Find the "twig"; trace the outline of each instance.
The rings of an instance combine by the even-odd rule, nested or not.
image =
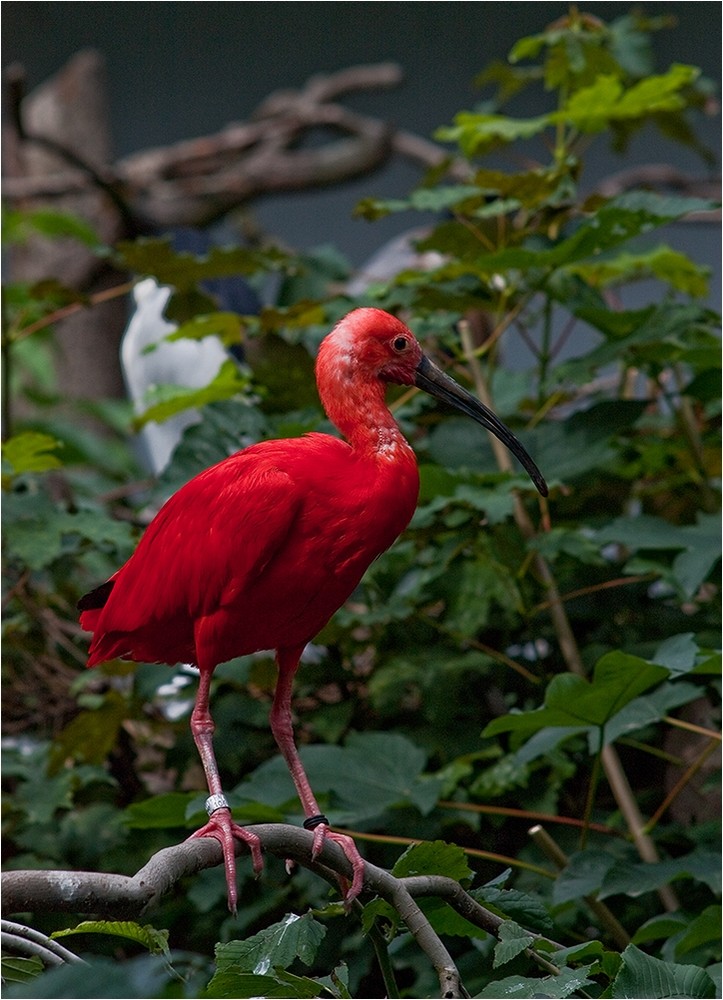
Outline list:
[[[620,947],[624,949],[631,941],[630,937],[625,929],[605,904],[592,896],[587,895],[582,898]],[[542,826],[536,825],[528,831],[533,840],[553,863],[562,871],[569,862],[569,858]]]
[[[617,803],[624,816],[631,836],[642,859],[649,862],[659,861],[659,857],[654,842],[645,831],[645,824],[637,802],[614,747],[608,743],[601,751],[601,759],[607,779]],[[586,676],[582,658],[553,573],[543,556],[537,551],[533,557],[535,568],[547,593],[549,610],[562,655],[569,671],[582,677]],[[471,338],[469,327],[464,321],[459,324],[462,343],[477,394],[484,404],[491,407],[492,402],[485,378]],[[513,495],[513,514],[522,536],[528,540],[535,537],[536,529],[517,491]],[[499,466],[503,471],[512,471],[512,460],[505,446],[490,434],[492,446]],[[669,911],[678,910],[678,901],[670,886],[663,886],[658,890],[662,902]],[[544,513],[546,501],[541,500]]]
[[[720,736],[715,734],[693,763],[687,769],[668,794],[655,812],[650,818],[646,826],[646,834],[652,830],[665,812],[713,752],[720,747]]]
[[[441,808],[474,812],[493,815],[501,815],[520,818],[529,821],[534,820],[549,823],[579,827],[583,825],[583,821],[575,817],[559,816],[511,807],[464,802],[441,800],[436,805]],[[615,836],[620,836],[620,832],[612,827],[598,823],[592,822],[587,825],[589,829],[605,834]]]
[[[57,942],[34,929],[27,926],[6,920],[1,920],[2,944],[11,951],[18,953],[36,956],[40,958],[44,965],[51,966],[67,963],[85,964],[81,958]]]

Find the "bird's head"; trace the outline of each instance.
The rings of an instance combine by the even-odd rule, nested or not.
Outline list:
[[[358,308],[343,317],[321,344],[317,361],[317,377],[319,381],[332,380],[349,385],[356,383],[390,383],[415,386],[473,419],[492,433],[518,458],[542,496],[549,492],[544,478],[524,447],[514,435],[491,410],[463,388],[426,356],[417,340],[404,323],[385,311],[374,308]]]

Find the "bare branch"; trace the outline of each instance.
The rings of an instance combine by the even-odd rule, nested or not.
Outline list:
[[[57,942],[32,928],[3,919],[1,923],[2,933],[2,943],[5,948],[15,953],[39,957],[45,966],[52,966],[67,963],[86,964],[79,957]]]
[[[222,863],[221,848],[213,838],[200,838],[161,850],[133,877],[108,873],[30,870],[5,872],[2,876],[2,906],[5,913],[34,912],[59,912],[90,913],[113,919],[136,918],[153,906],[181,879],[199,871]],[[382,897],[394,907],[437,972],[442,998],[467,997],[454,961],[416,902],[417,897],[434,895],[443,899],[474,924],[496,936],[503,919],[480,906],[455,880],[441,876],[399,878],[367,862],[365,866],[364,891]],[[336,886],[339,876],[350,877],[351,869],[347,858],[336,843],[326,841],[317,860],[311,860],[312,832],[289,825],[263,824],[252,827],[262,842],[265,851],[282,859],[290,858]],[[244,854],[245,846],[239,843],[236,852]]]

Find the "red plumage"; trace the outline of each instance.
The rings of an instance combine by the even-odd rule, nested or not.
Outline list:
[[[239,655],[266,649],[302,646],[311,641],[356,587],[369,564],[394,541],[412,516],[419,488],[414,462],[381,466],[367,457],[356,455],[347,443],[320,433],[298,439],[264,442],[240,451],[195,477],[168,500],[147,529],[131,559],[113,576],[113,586],[104,607],[83,611],[80,625],[93,633],[88,666],[119,656],[142,662],[191,663],[207,669]]]
[[[313,854],[317,855],[325,838],[339,841],[351,862],[354,877],[346,900],[358,895],[363,883],[363,862],[351,838],[330,831],[309,785],[294,743],[291,721],[291,685],[302,651],[355,589],[369,564],[393,542],[412,518],[419,486],[415,457],[384,402],[387,382],[418,386],[462,410],[498,435],[519,457],[543,493],[544,480],[520,444],[494,415],[427,360],[407,326],[378,309],[357,309],[346,316],[322,342],[316,364],[317,385],[324,409],[347,441],[321,434],[255,444],[202,472],[171,497],[149,525],[133,555],[110,580],[80,600],[81,626],[93,633],[88,666],[118,657],[144,662],[195,663],[201,677],[191,727],[207,777],[209,822],[193,836],[213,836],[222,843],[231,910],[236,908],[234,837],[248,843],[257,871],[261,866],[260,843],[253,833],[233,823],[222,790],[212,746],[213,725],[208,706],[211,675],[217,665],[239,655],[265,649],[276,649],[279,674],[270,725],[297,787],[309,829],[314,829]]]

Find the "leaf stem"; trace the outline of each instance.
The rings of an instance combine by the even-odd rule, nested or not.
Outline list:
[[[602,749],[601,759],[609,785],[627,824],[631,836],[642,859],[646,861],[658,861],[659,857],[653,841],[644,831],[644,821],[634,794],[614,747],[609,744]],[[586,673],[582,658],[554,576],[547,562],[540,553],[535,553],[534,563],[542,584],[547,591],[550,615],[557,636],[561,654],[569,671],[585,678]],[[478,396],[489,407],[492,403],[484,375],[472,348],[469,328],[460,322],[460,335]],[[535,537],[536,529],[519,495],[513,494],[513,513],[521,534],[527,541]],[[512,471],[512,460],[504,445],[492,436],[492,444],[499,467],[504,471]],[[673,911],[679,908],[678,900],[669,886],[663,886],[659,891],[660,898],[668,910]]]
[[[722,738],[721,734],[701,726],[670,716],[664,716],[662,720],[672,726],[705,736],[720,742]]]
[[[395,979],[393,967],[389,954],[387,941],[374,919],[368,929],[367,934],[374,950],[385,987],[385,996],[391,1000],[396,1000],[401,996]],[[364,907],[358,900],[354,900],[354,907],[361,921]]]
[[[697,758],[687,769],[668,794],[655,812],[648,821],[644,832],[649,833],[656,825],[665,812],[713,752],[719,748],[720,738],[717,734],[707,744]]]
[[[591,896],[584,896],[583,899],[621,949],[627,947],[631,941],[630,937],[625,929],[610,910],[606,904]],[[536,844],[556,866],[561,871],[569,864],[569,858],[542,826],[536,825],[527,832]]]
[[[534,811],[502,806],[462,802],[456,802],[452,800],[441,800],[436,804],[440,808],[473,812],[485,814],[515,817],[529,821],[535,820],[542,822],[579,827],[584,826],[584,821],[574,817],[558,816]],[[589,830],[613,836],[620,836],[620,832],[611,827],[597,823],[591,822],[587,824]]]
[[[460,845],[465,854],[486,860],[501,863],[509,867],[514,867],[531,872],[553,880],[556,876],[550,870],[537,865],[507,856],[474,848],[467,847]],[[396,844],[408,846],[426,842],[418,838],[411,838],[394,835],[375,834],[364,831],[353,830],[335,825],[334,830],[341,832],[358,840],[365,840],[371,842],[389,844]]]
[[[82,310],[122,296],[129,293],[136,284],[135,280],[96,292],[89,296],[86,302],[74,302],[59,308],[18,330],[16,335],[13,339],[17,341],[24,339],[45,328]]]

